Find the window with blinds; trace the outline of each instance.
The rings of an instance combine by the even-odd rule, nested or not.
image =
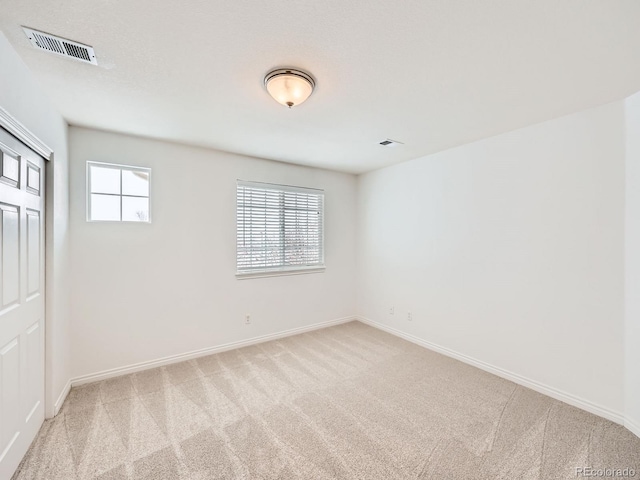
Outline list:
[[[324,200],[324,191],[299,187],[242,181],[237,182],[237,274],[242,275],[324,268],[323,228]]]

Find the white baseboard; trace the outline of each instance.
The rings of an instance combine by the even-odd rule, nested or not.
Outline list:
[[[587,400],[503,369],[465,355],[388,326],[360,316],[356,318],[361,322],[426,348],[463,362],[548,396],[622,425],[627,425],[624,416],[620,413]],[[628,427],[630,431],[638,435],[640,428],[635,431]]]
[[[53,415],[56,416],[59,412],[66,399],[66,398],[70,391],[71,387],[71,380],[68,380],[58,398],[54,404],[54,411]]]
[[[638,437],[640,437],[640,424],[637,423],[628,418],[625,418],[624,425],[626,428]]]
[[[305,326],[234,342],[161,358],[102,371],[73,378],[69,381],[71,386],[78,386],[83,384],[90,383],[157,367],[170,364],[177,363],[195,358],[218,353],[282,338],[341,324],[356,320],[356,316],[350,316]]]

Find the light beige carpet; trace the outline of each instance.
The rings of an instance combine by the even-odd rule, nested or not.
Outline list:
[[[57,418],[46,422],[14,479],[284,479],[576,479],[576,468],[633,468],[640,479],[640,440],[622,427],[482,371],[417,346],[357,322],[113,379],[73,389]]]

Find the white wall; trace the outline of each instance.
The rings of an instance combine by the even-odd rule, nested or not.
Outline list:
[[[47,163],[47,199],[46,238],[47,245],[46,354],[46,398],[47,416],[52,416],[55,402],[63,392],[70,377],[69,284],[69,221],[67,130],[67,124],[43,93],[36,80],[10,45],[5,36],[0,31],[0,105],[54,151],[54,161]]]
[[[358,181],[358,310],[363,316],[599,406],[603,412],[622,413],[637,434],[640,419],[640,255],[640,139],[640,94],[629,99],[364,175]],[[69,231],[67,125],[42,92],[35,79],[0,32],[0,104],[56,151],[54,163],[48,163],[47,273],[47,399],[49,416],[69,378],[354,314],[355,200],[355,178],[347,175],[77,128],[72,128],[72,235]],[[237,281],[234,276],[234,187],[236,178],[306,185],[327,189],[327,272],[320,274]],[[153,225],[86,224],[85,220],[84,162],[88,160],[138,164],[153,167]],[[70,237],[73,245],[73,276],[68,276]],[[244,313],[252,313],[253,325],[242,324]],[[73,316],[69,315],[69,289],[73,291]]]
[[[626,232],[625,255],[625,309],[626,324],[625,331],[625,412],[626,418],[625,422],[628,428],[640,437],[640,92],[626,99],[626,215],[625,220]]]
[[[623,412],[624,280],[624,102],[617,102],[362,175],[358,183],[358,309],[361,316],[532,381],[565,398],[621,421]],[[395,305],[395,315],[389,316],[389,306]],[[413,314],[413,321],[406,320],[408,310]]]
[[[71,174],[72,288],[73,292],[72,331],[73,358],[72,375],[76,377],[178,354],[355,315],[355,211],[356,177],[351,175],[251,158],[225,153],[86,129],[70,127]],[[324,273],[239,280],[235,279],[235,192],[237,179],[297,185],[325,189],[325,213],[326,269]],[[143,166],[152,168],[152,224],[86,223],[85,178],[86,162],[90,160]],[[244,325],[245,313],[251,314],[252,325]]]

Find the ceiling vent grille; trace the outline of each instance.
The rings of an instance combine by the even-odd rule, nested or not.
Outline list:
[[[25,27],[22,27],[25,33],[34,47],[62,56],[87,63],[97,65],[94,51],[92,47],[73,41],[42,32]]]
[[[395,147],[399,145],[403,145],[403,143],[401,142],[389,139],[387,139],[378,143],[381,145],[387,147]]]

